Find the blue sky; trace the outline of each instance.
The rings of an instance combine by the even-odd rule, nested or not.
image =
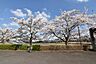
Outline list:
[[[13,16],[13,14],[9,11],[11,10],[22,9],[23,10],[25,8],[32,10],[32,12],[41,11],[45,11],[52,16],[50,17],[53,18],[56,16],[54,15],[59,15],[60,14],[60,10],[68,10],[77,9],[83,11],[85,6],[86,7],[89,9],[88,13],[92,13],[93,12],[91,11],[96,12],[96,0],[0,0],[0,24],[8,23],[6,24],[13,22],[7,19]],[[6,20],[1,20],[4,19]]]

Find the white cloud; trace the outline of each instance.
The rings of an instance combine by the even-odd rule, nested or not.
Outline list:
[[[7,24],[5,23],[1,25],[4,27],[18,27],[20,26],[16,23],[14,22],[10,22],[12,23]]]
[[[42,12],[42,15],[46,17],[50,18],[50,15],[49,15],[44,12]]]
[[[44,11],[47,11],[47,8],[43,8]]]
[[[13,26],[19,26],[17,23],[13,22],[12,22],[8,25]]]
[[[26,8],[23,10],[26,10],[29,17],[30,16],[32,15],[32,11]]]
[[[43,10],[43,12],[38,11],[34,13],[36,14],[35,15],[39,18],[46,17],[46,18],[50,18],[50,15],[46,14]]]
[[[5,27],[7,27],[9,25],[7,24],[1,24]]]
[[[23,13],[21,9],[16,9],[18,10],[13,11],[15,10],[11,10],[11,14],[12,12],[15,16],[19,17],[23,17],[27,15]]]
[[[90,0],[76,0],[79,2],[88,2]]]

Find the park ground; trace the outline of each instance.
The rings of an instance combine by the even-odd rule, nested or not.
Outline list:
[[[8,51],[10,50],[6,51],[8,50],[2,51],[1,49],[0,54],[0,64],[96,64],[96,52],[88,51],[67,51],[69,50],[65,51],[34,51],[31,53],[26,52],[28,51]]]

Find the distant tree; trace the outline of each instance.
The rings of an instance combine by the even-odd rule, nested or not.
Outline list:
[[[11,29],[5,28],[1,28],[0,31],[0,42],[3,43],[9,42],[12,37],[13,37],[14,33]]]
[[[86,36],[86,39],[89,39],[90,37],[89,37],[89,30],[91,27],[96,27],[96,14],[93,13],[93,14],[87,14],[87,12],[86,11],[81,16],[78,16],[79,20],[83,22],[80,24],[79,28],[81,33],[80,34],[81,37],[84,37],[83,39],[81,38],[82,40],[85,39],[85,36]]]

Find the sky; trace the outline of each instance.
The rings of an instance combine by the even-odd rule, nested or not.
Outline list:
[[[83,11],[84,11],[84,7],[88,8],[89,11],[87,12],[90,13],[90,14],[94,12],[95,14],[96,10],[96,0],[0,0],[0,26],[6,26],[8,23],[8,25],[12,25],[13,26],[17,24],[13,23],[13,21],[9,20],[9,18],[15,16],[12,14],[13,13],[11,12],[19,9],[23,11],[25,10],[23,9],[30,9],[33,13],[37,11],[44,11],[50,15],[51,17],[52,18],[53,18],[57,15],[59,15],[61,10],[68,10],[77,9]]]

